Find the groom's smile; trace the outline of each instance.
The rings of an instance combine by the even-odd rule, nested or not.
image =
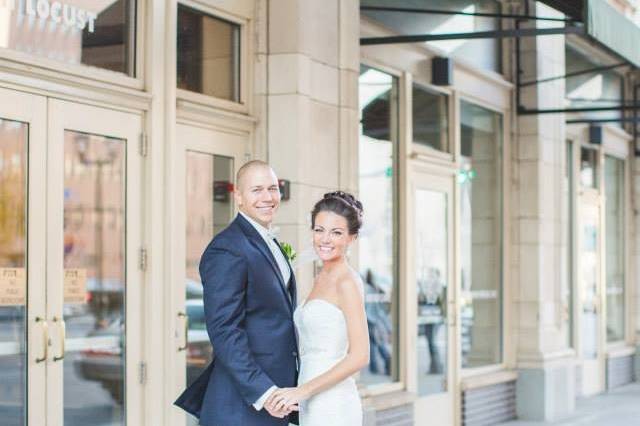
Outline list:
[[[256,165],[248,168],[239,174],[235,195],[236,203],[241,211],[266,228],[270,227],[280,203],[281,197],[277,177],[274,172],[270,167],[262,165]]]

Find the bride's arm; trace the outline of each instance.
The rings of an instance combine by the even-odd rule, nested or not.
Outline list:
[[[270,401],[275,407],[295,404],[337,384],[356,373],[369,363],[369,338],[361,284],[353,278],[349,278],[338,285],[338,294],[342,311],[346,320],[349,344],[349,350],[344,358],[329,370],[297,388],[285,389],[280,390]]]

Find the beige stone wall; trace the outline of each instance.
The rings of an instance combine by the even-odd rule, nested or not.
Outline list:
[[[280,229],[280,239],[290,243],[300,252],[311,249],[310,212],[314,204],[325,192],[338,189],[356,192],[358,184],[358,106],[357,89],[359,69],[359,3],[355,0],[283,0],[267,2],[259,0],[257,6],[254,108],[258,119],[253,157],[266,159],[274,167],[280,179],[291,180],[291,200],[282,202],[276,224]],[[302,299],[312,283],[312,265],[308,264],[297,272]]]
[[[563,266],[562,259],[564,227],[562,211],[567,208],[562,184],[565,155],[565,114],[542,114],[538,115],[520,115],[517,120],[518,134],[513,152],[513,206],[512,210],[513,234],[511,247],[516,270],[514,296],[515,320],[511,328],[516,337],[517,361],[539,361],[566,348],[566,335],[569,331],[563,321],[563,305],[561,287]],[[564,35],[521,39],[522,55],[523,81],[564,74]],[[528,108],[563,108],[564,80],[559,80],[523,88],[521,103]],[[551,16],[558,13],[538,3],[534,10],[538,16]],[[543,21],[536,23],[540,27],[547,25]]]

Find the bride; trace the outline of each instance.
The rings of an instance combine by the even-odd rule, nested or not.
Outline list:
[[[276,410],[299,410],[300,426],[353,426],[362,424],[362,406],[353,375],[369,363],[369,341],[363,297],[363,285],[358,274],[347,262],[346,255],[349,246],[356,239],[362,223],[362,204],[348,193],[338,191],[325,194],[324,198],[317,202],[312,212],[313,246],[322,263],[322,269],[316,278],[309,296],[294,312],[294,320],[299,339],[299,349],[301,362],[297,387],[279,389],[272,394],[266,404]]]

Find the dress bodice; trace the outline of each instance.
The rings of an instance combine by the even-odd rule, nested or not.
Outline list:
[[[348,350],[348,338],[345,318],[341,310],[336,305],[323,299],[311,299],[302,303],[294,313],[294,320],[298,335],[298,344],[302,367],[310,367],[317,374],[322,370],[328,369],[345,356]]]
[[[346,320],[342,310],[332,303],[322,299],[311,299],[302,303],[294,312],[294,320],[298,336],[298,343],[301,363],[298,380],[298,385],[303,384],[328,371],[345,357],[349,349],[349,345]],[[300,408],[300,426],[353,426],[362,425],[362,408],[357,388],[353,378],[349,377],[341,382],[301,403]]]

